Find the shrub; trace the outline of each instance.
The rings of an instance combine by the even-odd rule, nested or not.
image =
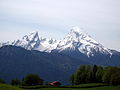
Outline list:
[[[34,74],[28,74],[23,80],[23,85],[29,85],[27,86],[36,85],[42,85],[43,83],[43,81],[38,75]]]

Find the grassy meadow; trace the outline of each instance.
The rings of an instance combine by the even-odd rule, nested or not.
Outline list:
[[[4,84],[0,84],[0,90],[120,90],[120,86],[98,86],[98,85],[97,83],[95,87],[95,84],[87,84],[85,85],[86,84],[82,85],[77,86],[79,85],[72,87],[68,87],[68,85],[65,89],[65,87],[53,88],[54,87],[45,88],[40,87],[39,89],[37,85],[37,89],[32,89],[32,87],[27,88],[25,89],[14,86]],[[93,86],[91,87],[88,86]],[[80,87],[79,88],[79,86],[80,86]],[[82,86],[83,86],[83,87],[82,88]],[[35,87],[34,86],[34,88],[35,88]],[[89,87],[89,88],[88,89],[88,87]]]

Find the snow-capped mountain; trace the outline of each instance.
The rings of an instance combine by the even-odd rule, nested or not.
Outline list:
[[[20,46],[26,49],[31,50],[38,46],[40,42],[38,34],[38,32],[34,32],[29,35],[26,35],[21,39],[16,40],[18,41],[14,41],[13,45],[18,46]]]
[[[38,32],[34,32],[28,35],[26,35],[21,39],[19,39],[12,44],[12,45],[17,46],[19,46],[24,48],[28,50],[35,50],[47,52],[51,52],[51,50],[55,49],[57,47],[58,41],[54,39],[50,38],[50,39],[39,37]]]
[[[105,54],[112,55],[112,52],[108,49],[103,46],[99,43],[97,42],[93,39],[87,34],[83,32],[82,31],[82,30],[78,28],[80,27],[73,27],[68,34],[63,40],[57,40],[50,38],[50,39],[39,37],[38,32],[34,32],[28,35],[25,35],[22,39],[18,39],[18,40],[12,43],[12,45],[19,46],[24,48],[28,50],[36,50],[46,52],[50,52],[54,50],[59,51],[57,52],[61,52],[65,50],[71,50],[73,51],[77,49],[79,52],[84,54],[88,56],[88,57],[90,56],[94,56],[95,53],[98,52]]]
[[[58,44],[56,49],[60,51],[59,52],[69,49],[67,50],[73,50],[71,51],[77,50],[82,53],[88,56],[88,57],[90,56],[94,56],[95,53],[98,52],[105,54],[107,54],[112,55],[111,51],[103,46],[99,43],[97,42],[93,39],[87,34],[81,31],[83,30],[79,29],[79,27],[73,27],[70,32],[71,33],[67,33],[69,34],[61,41],[60,42],[59,44]]]
[[[36,50],[44,52],[49,52],[49,53],[53,51],[61,52],[67,50],[72,51],[76,50],[85,55],[89,57],[92,56],[94,56],[94,54],[98,53],[98,52],[103,54],[107,54],[107,55],[111,56],[112,54],[111,50],[110,50],[106,48],[102,45],[93,39],[89,35],[85,33],[80,29],[78,28],[80,27],[73,27],[63,40],[57,40],[50,38],[51,39],[44,38],[39,36],[37,31],[30,33],[32,34],[26,35],[21,39],[19,39],[11,43],[4,43],[0,44],[0,47],[5,45],[9,45],[18,46],[22,47],[28,50]]]

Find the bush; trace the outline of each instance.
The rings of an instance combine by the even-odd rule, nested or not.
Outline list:
[[[27,86],[36,85],[42,85],[43,83],[43,81],[38,75],[34,74],[30,74],[26,76],[23,80],[23,85],[29,85]]]

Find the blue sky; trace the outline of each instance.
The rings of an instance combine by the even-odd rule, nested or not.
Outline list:
[[[33,31],[39,31],[40,36],[56,38],[57,39],[62,39],[69,31],[73,26],[78,26],[81,28],[90,35],[97,41],[102,44],[106,47],[111,49],[115,49],[120,51],[120,0],[0,0],[0,42],[11,41],[15,40],[22,37],[23,36],[32,32]]]

